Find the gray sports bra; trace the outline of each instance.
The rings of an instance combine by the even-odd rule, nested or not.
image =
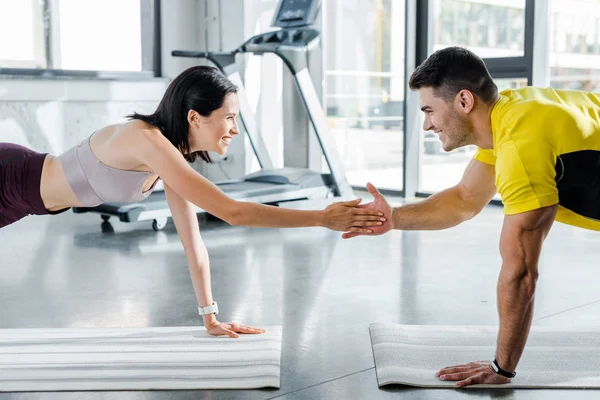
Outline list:
[[[117,169],[108,166],[99,161],[93,153],[90,144],[90,137],[58,157],[61,163],[68,182],[79,201],[82,207],[93,207],[108,202],[137,202],[143,200],[150,195],[157,183],[158,178],[147,192],[142,192],[144,183],[153,172],[145,172]]]

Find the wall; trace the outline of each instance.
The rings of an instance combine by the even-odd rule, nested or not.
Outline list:
[[[79,81],[32,79],[5,79],[0,79],[0,141],[11,142],[23,145],[38,151],[59,154],[86,138],[95,130],[109,124],[121,121],[128,114],[134,112],[152,112],[167,86],[165,80],[138,82]]]
[[[146,113],[154,110],[171,79],[190,66],[207,63],[198,59],[171,57],[171,50],[232,51],[250,37],[269,28],[276,0],[161,0],[161,42],[163,78],[141,81],[121,81],[69,79],[17,78],[0,77],[0,140],[25,145],[38,151],[59,154],[89,136],[93,131],[106,125],[122,121],[126,115],[134,111]],[[251,102],[267,146],[277,166],[283,166],[282,81],[282,64],[275,56],[237,56]],[[231,144],[226,161],[213,165],[198,164],[193,166],[210,179],[217,180],[239,177],[258,168],[247,140],[241,135]]]

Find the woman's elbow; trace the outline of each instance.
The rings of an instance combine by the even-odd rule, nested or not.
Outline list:
[[[235,201],[223,214],[224,215],[220,218],[232,226],[243,226],[247,225],[247,221],[246,214],[243,209],[243,203]]]

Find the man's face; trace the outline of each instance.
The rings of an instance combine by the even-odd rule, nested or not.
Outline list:
[[[437,96],[432,88],[428,87],[418,89],[420,97],[420,106],[425,116],[423,128],[426,131],[432,131],[438,134],[444,150],[449,151],[471,144],[471,139],[473,135],[473,130],[472,125],[467,116],[462,114],[458,103],[458,95],[452,102],[448,102],[444,99]]]

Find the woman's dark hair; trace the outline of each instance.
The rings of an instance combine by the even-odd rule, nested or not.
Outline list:
[[[447,101],[451,101],[463,89],[469,90],[487,104],[494,102],[498,94],[498,89],[482,59],[469,50],[459,47],[448,47],[435,52],[416,68],[409,80],[409,86],[411,90],[416,90],[422,87],[431,87],[437,95]]]
[[[126,117],[130,119],[139,119],[157,127],[162,133],[184,156],[188,162],[194,162],[199,157],[206,162],[212,162],[207,151],[191,152],[189,140],[189,124],[187,118],[189,110],[194,110],[203,116],[208,117],[213,111],[218,109],[223,105],[225,97],[232,93],[237,93],[237,87],[221,72],[217,68],[209,66],[195,66],[185,70],[170,83],[163,96],[155,112],[149,115],[135,113]]]

